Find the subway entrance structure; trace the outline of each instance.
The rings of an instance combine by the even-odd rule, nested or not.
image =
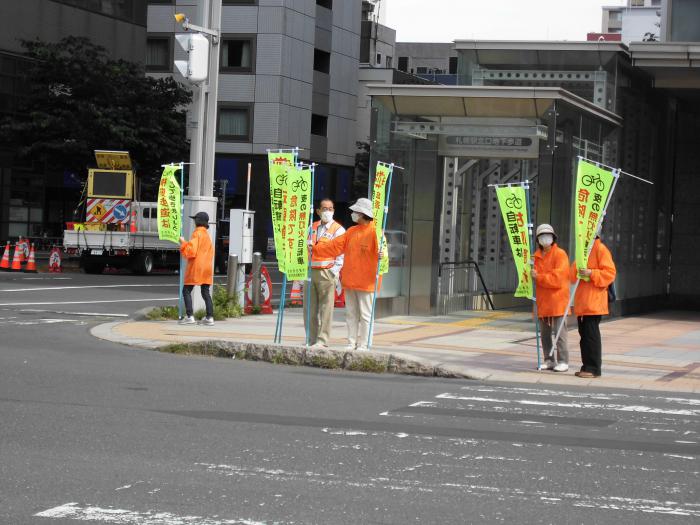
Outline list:
[[[616,315],[666,307],[700,307],[700,281],[686,275],[684,262],[671,259],[672,247],[680,251],[678,226],[671,221],[675,210],[686,214],[685,198],[698,189],[680,180],[692,164],[692,150],[681,137],[698,125],[687,122],[684,115],[699,114],[697,88],[671,91],[656,88],[650,73],[633,65],[630,51],[624,44],[605,42],[496,42],[456,41],[459,60],[457,86],[372,85],[372,159],[399,164],[406,169],[395,177],[387,231],[392,265],[377,307],[382,314],[434,315],[470,309],[528,307],[527,301],[512,297],[517,281],[495,194],[489,185],[530,181],[533,222],[554,224],[562,247],[572,256],[575,172],[578,157],[620,168],[655,183],[651,186],[628,179],[617,188],[604,223],[603,239],[611,248],[618,267]],[[681,82],[688,87],[697,73],[689,69]]]

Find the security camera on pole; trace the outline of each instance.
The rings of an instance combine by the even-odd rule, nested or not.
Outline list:
[[[184,198],[184,217],[194,216],[197,212],[206,212],[212,219],[208,232],[214,244],[216,239],[217,198],[213,196],[216,137],[221,11],[222,0],[198,0],[198,18],[203,22],[202,26],[193,24],[184,13],[175,13],[175,20],[182,25],[185,33],[175,34],[178,43],[187,53],[187,60],[175,60],[175,66],[184,78],[194,84],[194,97],[192,110],[188,117],[188,128],[192,129],[190,152],[190,165],[187,194]],[[183,236],[189,239],[194,228],[194,222],[185,220],[183,224]]]

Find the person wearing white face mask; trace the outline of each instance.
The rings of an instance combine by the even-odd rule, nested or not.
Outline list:
[[[335,285],[343,265],[344,258],[342,254],[336,257],[319,255],[316,248],[321,244],[329,242],[345,233],[345,229],[333,219],[334,213],[334,203],[329,199],[323,199],[319,203],[316,213],[321,219],[313,223],[308,245],[312,246],[311,271],[311,285],[309,290],[305,290],[304,300],[309,302],[310,314],[307,322],[307,315],[303,315],[305,325],[309,322],[309,344],[318,347],[327,347],[329,343],[335,299]]]
[[[536,289],[537,314],[539,323],[544,359],[543,369],[552,369],[557,372],[566,372],[568,368],[568,340],[566,326],[562,329],[557,344],[555,359],[549,356],[552,349],[552,336],[556,334],[561,324],[566,322],[566,311],[569,300],[569,260],[565,251],[556,245],[557,236],[553,228],[550,224],[540,224],[536,231],[536,236],[538,248],[534,254],[534,268],[531,273]]]
[[[375,288],[375,279],[380,249],[375,229],[372,202],[366,198],[361,198],[350,207],[352,219],[356,224],[348,229],[346,233],[326,243],[319,244],[316,249],[317,255],[324,257],[335,257],[345,254],[344,266],[340,276],[346,296],[346,319],[348,331],[348,350],[367,351],[373,292]]]

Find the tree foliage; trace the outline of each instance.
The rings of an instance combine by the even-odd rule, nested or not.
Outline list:
[[[188,154],[188,144],[185,137],[185,109],[191,98],[190,92],[171,78],[156,79],[146,76],[142,65],[108,57],[105,49],[82,37],[68,37],[58,42],[24,41],[23,45],[30,60],[27,72],[27,90],[16,113],[5,118],[0,126],[0,137],[21,159],[43,164],[47,169],[70,170],[83,175],[87,167],[94,165],[94,149],[128,150],[142,176],[153,176],[164,162],[183,160]]]

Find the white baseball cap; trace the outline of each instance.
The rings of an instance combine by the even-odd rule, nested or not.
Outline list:
[[[350,206],[350,210],[363,214],[370,218],[373,218],[373,214],[372,203],[369,199],[365,198],[359,198],[354,205]]]

